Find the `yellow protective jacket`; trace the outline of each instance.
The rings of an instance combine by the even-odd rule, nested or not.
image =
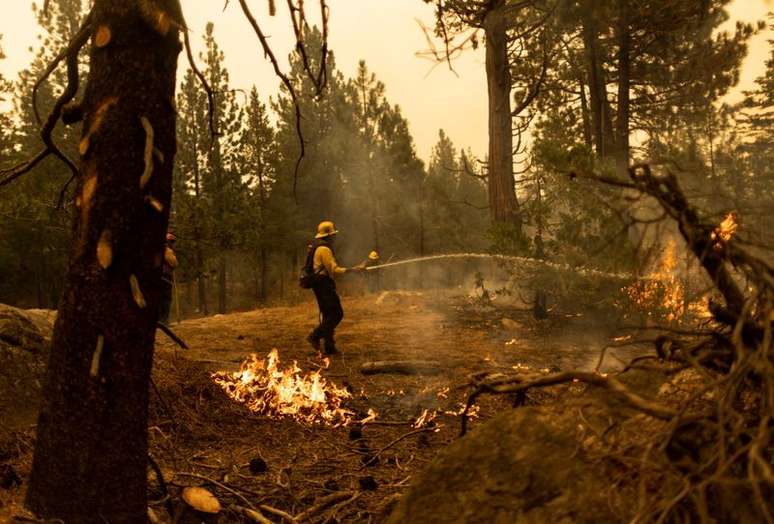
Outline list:
[[[323,244],[318,247],[315,251],[313,261],[313,269],[315,273],[328,276],[334,278],[337,276],[346,272],[346,268],[339,266],[330,247]]]

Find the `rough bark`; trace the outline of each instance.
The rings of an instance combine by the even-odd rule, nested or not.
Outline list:
[[[178,0],[95,0],[93,31],[106,26],[110,32],[109,42],[91,50],[90,71],[83,102],[86,115],[81,144],[81,162],[69,268],[54,332],[26,504],[42,517],[70,522],[145,522],[147,509],[146,491],[148,390],[160,296],[162,255],[171,197],[172,169],[176,150],[173,100],[179,44],[178,30],[163,21],[182,20]],[[147,129],[142,119],[153,127],[153,146],[162,154],[147,155]],[[139,186],[149,158],[153,165],[152,175],[143,188]],[[164,205],[161,214],[146,203],[145,196],[152,196]]]
[[[585,144],[590,148],[594,147],[594,142],[592,136],[592,127],[587,96],[586,95],[586,86],[582,77],[579,81],[580,98],[584,140]]]
[[[218,313],[222,314],[226,313],[227,305],[227,261],[225,253],[223,252],[219,255],[218,268]]]
[[[489,144],[488,167],[488,187],[490,214],[493,222],[500,223],[520,224],[519,206],[516,196],[513,172],[513,145],[511,113],[511,81],[510,68],[508,60],[507,19],[504,13],[506,5],[505,0],[495,0],[483,21],[486,41],[486,69],[488,89]]]
[[[619,176],[626,176],[629,165],[630,153],[630,131],[629,127],[630,115],[631,51],[631,36],[629,24],[629,11],[628,0],[621,0],[619,7],[619,21],[617,31],[617,36],[619,48],[618,57],[618,69],[619,77],[616,128],[616,168]]]
[[[199,166],[198,161],[193,162],[194,180],[194,194],[196,198],[195,220],[194,231],[196,275],[198,292],[198,306],[199,312],[206,316],[209,315],[206,286],[202,240],[203,234],[201,230],[201,225],[204,221],[199,204],[202,194]],[[194,157],[197,158],[199,153],[196,142],[194,140]]]
[[[262,303],[265,303],[267,300],[268,288],[268,259],[267,250],[266,246],[262,244],[260,250],[260,294],[259,298]]]
[[[583,38],[586,62],[587,80],[590,97],[590,107],[592,119],[592,132],[596,152],[601,157],[607,157],[613,153],[613,138],[612,121],[606,89],[607,84],[602,66],[602,58],[599,43],[599,30],[597,24],[597,18],[598,14],[595,0],[586,0],[583,12]]]

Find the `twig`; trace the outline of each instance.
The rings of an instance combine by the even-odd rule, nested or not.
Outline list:
[[[343,500],[350,498],[353,494],[353,492],[337,492],[320,498],[318,503],[299,514],[295,517],[296,521],[301,522],[314,516],[328,507]]]
[[[288,521],[293,523],[297,522],[297,518],[293,516],[286,512],[276,508],[263,504],[259,505],[259,507],[262,510],[267,512],[278,516]]]
[[[410,431],[402,435],[395,439],[372,455],[370,460],[365,464],[364,464],[358,469],[360,470],[364,469],[370,463],[377,458],[384,452],[391,448],[403,440],[413,435],[421,433],[430,432],[435,432],[437,429],[437,427],[425,427]]]
[[[171,502],[169,495],[169,491],[162,472],[158,464],[149,453],[147,456],[150,465],[156,475],[157,479],[162,490],[165,496],[165,504],[170,516],[174,516],[174,508]]]
[[[261,524],[275,524],[263,515],[260,511],[252,509],[237,505],[234,507],[247,518],[256,523]]]

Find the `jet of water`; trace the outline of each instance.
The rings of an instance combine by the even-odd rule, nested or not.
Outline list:
[[[580,267],[573,267],[568,264],[563,264],[527,257],[496,254],[476,253],[453,253],[419,257],[367,267],[367,271],[373,271],[408,264],[421,263],[438,260],[451,259],[469,259],[473,258],[501,260],[507,262],[539,265],[564,271],[573,272],[587,276],[594,277],[601,277],[626,280],[630,280],[633,278],[646,278],[622,273],[615,273]]]

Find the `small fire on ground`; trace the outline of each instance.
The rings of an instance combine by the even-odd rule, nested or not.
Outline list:
[[[242,364],[238,372],[216,372],[211,375],[215,383],[222,387],[228,396],[244,405],[253,412],[273,418],[290,418],[306,424],[321,423],[336,425],[344,425],[352,420],[354,413],[342,407],[343,402],[353,396],[346,390],[325,379],[320,370],[305,373],[298,366],[296,361],[284,369],[280,367],[279,352],[274,348],[264,361],[254,354]]]

